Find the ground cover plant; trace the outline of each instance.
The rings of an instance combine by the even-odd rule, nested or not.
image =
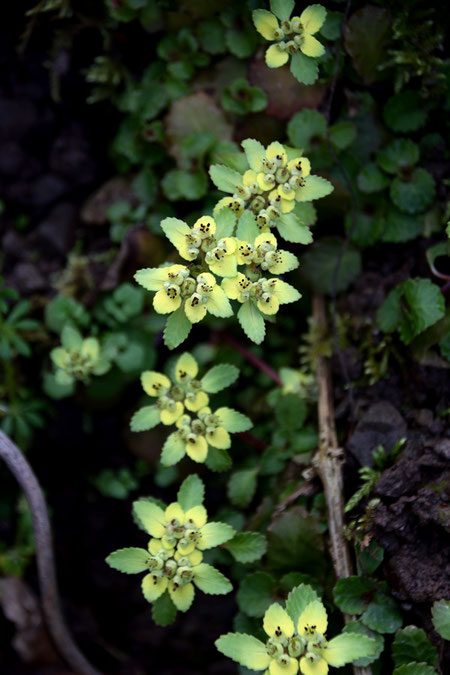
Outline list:
[[[192,0],[43,0],[12,7],[1,30],[0,137],[0,483],[0,672],[5,673],[217,674],[322,675],[336,671],[361,675],[444,675],[450,668],[449,473],[450,443],[449,185],[448,116],[449,107],[448,16],[444,4],[420,0],[299,2],[284,0],[233,2]]]

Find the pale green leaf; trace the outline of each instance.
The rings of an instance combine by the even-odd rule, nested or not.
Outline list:
[[[288,20],[290,17],[295,6],[295,0],[270,0],[270,6],[271,10],[280,21]]]
[[[295,79],[301,83],[307,85],[312,85],[318,79],[318,64],[316,59],[308,57],[299,51],[291,57],[290,68],[291,72]]]
[[[130,424],[131,430],[137,432],[150,430],[159,424],[160,420],[160,410],[154,405],[150,405],[142,408],[135,412],[131,419]]]
[[[235,534],[235,529],[226,523],[216,522],[208,522],[200,529],[201,537],[198,546],[199,550],[204,550],[216,547],[232,539]]]
[[[249,138],[244,140],[241,144],[245,152],[249,165],[252,170],[257,172],[261,171],[262,166],[262,162],[266,155],[264,146],[258,141],[254,139]]]
[[[224,165],[215,164],[210,167],[209,171],[211,179],[218,189],[225,192],[233,194],[236,190],[236,188],[242,184],[242,176],[236,171]]]
[[[185,445],[183,441],[180,437],[177,432],[174,432],[169,435],[164,444],[161,455],[161,462],[163,466],[170,466],[176,464],[185,454]]]
[[[249,430],[253,425],[249,418],[236,410],[226,407],[221,407],[214,412],[220,418],[220,423],[228,432],[237,433]]]
[[[63,329],[61,335],[61,342],[63,347],[69,351],[76,351],[80,349],[82,345],[83,339],[80,333],[70,324],[66,324]]]
[[[205,488],[203,482],[197,474],[190,474],[183,482],[178,490],[177,499],[178,502],[185,512],[195,506],[203,504]]]
[[[376,653],[377,647],[376,642],[372,639],[363,635],[355,633],[342,633],[328,642],[327,649],[327,662],[334,667],[340,667],[357,659],[372,656]]]
[[[148,564],[150,557],[148,551],[139,548],[131,547],[117,550],[109,555],[106,559],[107,564],[111,567],[121,572],[128,574],[136,574],[144,571],[148,571]]]
[[[300,584],[290,592],[286,601],[286,610],[296,626],[300,617],[307,605],[320,599],[311,586],[304,584]]]
[[[216,239],[219,239],[233,236],[235,226],[236,222],[236,215],[230,208],[226,207],[220,210],[215,217],[216,227],[216,234],[215,232]]]
[[[325,197],[334,190],[333,185],[326,179],[320,176],[314,175],[309,175],[304,180],[304,186],[300,190],[299,202],[310,201]]]
[[[237,314],[238,321],[248,338],[257,344],[261,344],[264,339],[265,333],[265,329],[264,318],[254,302],[248,301],[243,303]]]
[[[211,368],[203,377],[201,381],[202,389],[208,393],[216,393],[228,387],[235,382],[239,375],[239,369],[231,364],[220,364]]]
[[[255,670],[263,670],[269,666],[271,659],[267,653],[265,644],[253,636],[239,633],[229,633],[220,637],[215,643],[218,650],[226,656],[243,666]]]
[[[282,214],[277,223],[278,232],[285,240],[293,243],[308,244],[313,241],[313,236],[308,226],[302,223],[295,213],[292,212],[287,214]]]
[[[183,304],[179,308],[168,317],[164,330],[164,344],[170,349],[174,349],[180,345],[187,337],[192,327],[191,323],[184,312]]]
[[[207,594],[216,595],[223,595],[228,593],[232,590],[232,586],[228,579],[224,575],[211,565],[205,563],[201,563],[194,567],[194,575],[193,580],[195,585],[202,591]]]
[[[236,234],[237,238],[241,240],[246,241],[253,244],[255,239],[260,233],[258,226],[257,226],[254,214],[250,211],[244,211],[244,212],[239,219]]]

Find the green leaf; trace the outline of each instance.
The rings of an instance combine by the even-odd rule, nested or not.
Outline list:
[[[220,364],[211,368],[203,377],[201,381],[202,388],[205,392],[213,394],[218,392],[230,386],[235,382],[239,375],[239,369],[233,365],[227,364]]]
[[[177,432],[173,432],[167,438],[163,446],[161,456],[161,464],[164,466],[170,466],[176,464],[185,454],[185,445]]]
[[[236,222],[236,215],[231,209],[227,207],[220,210],[215,217],[216,227],[216,231],[215,235],[217,239],[234,236],[233,235]]]
[[[415,131],[423,126],[426,121],[428,112],[418,92],[413,90],[405,90],[389,98],[383,109],[383,115],[385,123],[392,131],[397,132],[407,133]]]
[[[314,516],[310,515],[300,506],[295,506],[286,511],[278,518],[273,521],[268,532],[268,563],[273,570],[285,572],[295,570],[304,573],[313,573],[316,577],[320,576],[325,564],[323,553],[323,542],[318,521]]]
[[[306,85],[312,85],[318,79],[318,65],[317,60],[309,57],[298,51],[291,57],[290,68],[292,74],[297,81]]]
[[[245,634],[235,633],[229,633],[220,637],[215,643],[218,650],[226,656],[243,666],[255,670],[263,670],[269,666],[270,658],[267,653],[265,644],[253,636]]]
[[[340,667],[357,659],[370,657],[374,656],[377,650],[377,645],[374,640],[360,633],[354,633],[346,632],[339,635],[328,642],[327,649],[327,655],[332,661],[334,667]]]
[[[205,593],[213,595],[221,595],[229,593],[232,589],[232,586],[228,579],[214,567],[205,563],[201,563],[194,567],[194,575],[193,580],[196,586]]]
[[[286,610],[296,626],[300,617],[307,605],[320,599],[314,589],[310,585],[300,584],[290,592],[286,601]]]
[[[419,213],[424,211],[432,204],[435,194],[435,183],[431,174],[423,168],[415,168],[406,181],[396,177],[392,182],[390,188],[390,196],[395,205],[402,211],[411,214]]]
[[[336,40],[340,37],[341,33],[341,27],[343,18],[343,14],[340,12],[333,12],[327,11],[325,22],[320,30],[321,35],[329,40]]]
[[[368,602],[368,598],[364,597],[371,593],[373,589],[372,584],[368,580],[363,577],[357,576],[352,576],[338,580],[333,590],[334,599],[336,604],[342,612],[349,614],[359,614],[363,612]]]
[[[256,490],[258,469],[245,469],[232,473],[228,482],[227,491],[230,502],[235,506],[242,508],[246,508],[252,500]]]
[[[303,255],[302,259],[303,265],[301,269],[304,275],[316,291],[329,294],[346,290],[360,274],[362,265],[360,252],[350,246],[346,246],[344,241],[336,237],[323,238],[319,243],[313,245],[308,252]]]
[[[327,126],[325,117],[316,110],[307,108],[293,115],[287,126],[288,137],[291,144],[296,147],[301,148],[306,151],[310,149],[312,139],[324,139],[326,136],[326,128]]]
[[[388,295],[378,309],[376,317],[379,328],[384,332],[390,333],[395,331],[398,327],[401,319],[401,311],[400,302],[403,291],[402,286],[399,286],[390,291]]]
[[[241,144],[243,148],[248,162],[251,169],[257,172],[261,170],[262,166],[262,162],[265,158],[266,154],[264,146],[258,141],[252,138],[244,139]]]
[[[175,620],[177,612],[177,609],[171,599],[168,590],[152,603],[152,616],[153,620],[156,625],[164,627],[172,624]]]
[[[402,624],[402,616],[395,601],[391,598],[381,593],[376,593],[374,599],[369,605],[361,617],[362,622],[370,628],[381,633],[394,633]]]
[[[389,205],[387,211],[384,226],[381,237],[381,241],[392,243],[399,243],[409,241],[417,237],[422,234],[424,227],[424,216],[410,215],[403,213],[393,206]]]
[[[255,217],[251,211],[244,211],[244,212],[239,219],[236,234],[237,238],[250,243],[253,244],[257,236],[260,234],[259,229],[256,223]]]
[[[301,190],[299,200],[301,202],[316,200],[324,197],[331,193],[334,189],[333,185],[326,179],[317,175],[309,175],[304,180],[304,186]]]
[[[236,597],[240,610],[249,616],[254,617],[262,617],[267,609],[274,600],[273,594],[275,586],[275,579],[270,575],[264,572],[256,572],[245,576],[241,583],[238,591]]]
[[[150,206],[154,204],[158,191],[158,181],[153,170],[148,167],[143,167],[143,169],[137,174],[132,183],[132,188],[134,193],[141,203]]]
[[[183,482],[178,490],[177,501],[185,512],[195,506],[203,504],[205,488],[203,482],[197,474],[190,474]]]
[[[281,427],[292,431],[299,430],[303,425],[306,419],[307,409],[305,402],[300,399],[296,394],[286,394],[279,397],[275,406],[275,416],[276,420]]]
[[[267,547],[266,538],[262,534],[255,532],[239,532],[231,540],[226,543],[225,547],[239,563],[250,563],[260,559],[265,554]]]
[[[424,663],[408,663],[410,664],[403,665],[397,668],[393,671],[393,675],[437,675],[437,671],[433,667],[428,665]]]
[[[293,243],[308,244],[313,241],[313,236],[308,226],[301,221],[295,213],[291,212],[292,213],[282,214],[276,225],[279,233],[285,240]],[[300,205],[310,206],[309,202],[305,202]]]
[[[107,564],[111,567],[121,572],[128,574],[136,574],[144,571],[148,571],[148,562],[150,557],[148,551],[139,548],[131,547],[129,548],[120,549],[110,554],[106,559]]]
[[[273,14],[281,21],[288,20],[292,13],[295,6],[295,0],[270,0],[270,7]]]
[[[227,450],[209,447],[207,457],[205,461],[206,465],[210,470],[220,472],[224,471],[229,470],[232,464],[231,458]]]
[[[264,339],[265,333],[265,328],[264,319],[261,313],[253,301],[245,301],[242,305],[237,314],[238,321],[248,338],[257,344],[261,344]]]
[[[154,405],[150,405],[142,408],[135,412],[131,419],[130,424],[131,430],[137,432],[150,430],[159,424],[160,420],[160,410]]]
[[[83,342],[83,339],[79,331],[70,324],[66,324],[62,329],[61,338],[61,343],[63,347],[69,351],[76,351],[80,350]]]
[[[201,529],[201,538],[199,548],[202,550],[220,546],[234,537],[235,531],[233,527],[226,523],[212,521],[205,524]]]
[[[343,122],[339,122],[332,125],[329,130],[330,140],[333,145],[340,150],[343,150],[352,144],[356,138],[356,128],[354,124],[350,122],[344,121]]]
[[[392,31],[390,12],[386,8],[376,7],[369,4],[352,13],[344,28],[344,42],[346,51],[351,57],[354,68],[363,80],[365,84],[369,84],[380,78],[379,66],[386,61],[386,47]]]
[[[354,660],[354,665],[362,667],[365,667],[377,660],[383,651],[384,647],[384,637],[380,634],[371,630],[360,621],[349,621],[345,626],[343,630],[344,633],[355,633],[365,635],[373,639],[376,645],[374,649],[375,649],[373,656],[365,657]]]
[[[402,169],[411,168],[419,161],[419,147],[409,139],[396,139],[385,148],[378,153],[376,158],[379,166],[388,173],[393,174],[399,173]]]
[[[242,176],[237,172],[223,165],[216,164],[211,166],[209,170],[210,176],[212,181],[216,186],[221,191],[233,194],[236,190],[236,188],[242,184]]]
[[[363,167],[357,177],[357,183],[360,190],[365,193],[371,193],[378,192],[386,188],[389,184],[389,180],[379,169],[375,163],[371,162]]]
[[[450,640],[450,600],[446,600],[442,599],[434,602],[431,610],[433,626],[440,636],[446,640]]]
[[[392,647],[392,656],[396,667],[414,662],[423,662],[436,667],[438,663],[438,654],[437,649],[428,639],[424,631],[414,626],[406,626],[403,630],[399,630],[396,634]]]
[[[164,330],[164,344],[170,349],[174,349],[180,345],[187,337],[192,327],[191,323],[188,319],[185,314],[183,305],[182,305],[168,317]]]
[[[226,31],[225,38],[228,49],[233,55],[243,59],[251,56],[255,49],[257,44],[257,39],[255,31],[246,31],[246,30],[230,28]]]
[[[60,333],[63,327],[67,323],[71,323],[76,326],[85,327],[89,324],[89,315],[85,308],[73,298],[65,295],[58,295],[47,304],[45,308],[45,323],[48,328],[56,333]]]
[[[237,433],[249,430],[253,425],[249,418],[236,410],[226,407],[222,407],[216,410],[215,414],[219,417],[221,425],[230,433]]]

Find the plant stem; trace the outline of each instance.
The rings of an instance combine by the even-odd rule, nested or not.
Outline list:
[[[251,363],[262,372],[275,382],[279,386],[283,385],[281,379],[277,372],[266,363],[233,338],[223,333],[217,332],[213,334],[213,340],[227,343],[234,349],[240,353]]]
[[[44,495],[37,479],[31,467],[17,446],[0,430],[0,456],[5,462],[24,492],[31,512],[36,546],[36,554],[43,613],[47,626],[57,648],[61,655],[74,672],[80,675],[101,675],[99,671],[92,666],[78,649],[65,623],[62,613],[57,584],[53,551],[51,527]]]
[[[348,577],[352,574],[352,567],[348,547],[343,534],[344,520],[344,511],[342,465],[344,454],[342,448],[338,447],[337,437],[334,416],[333,393],[331,374],[328,359],[320,354],[317,358],[316,371],[318,387],[318,413],[319,435],[319,449],[313,461],[323,484],[328,515],[328,522],[330,542],[330,551],[337,579]],[[324,297],[319,295],[314,295],[312,303],[313,309],[313,317],[321,334],[327,334],[327,321]],[[371,675],[371,669],[353,666],[355,675]],[[346,623],[352,618],[347,615],[343,615]]]

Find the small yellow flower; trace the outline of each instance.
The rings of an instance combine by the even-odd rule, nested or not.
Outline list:
[[[274,43],[268,49],[266,53],[266,63],[271,68],[279,68],[288,62],[289,56],[301,51],[306,57],[317,58],[324,54],[324,47],[314,36],[320,29],[325,21],[326,11],[324,7],[316,4],[306,8],[299,17],[295,16],[290,19],[283,17],[280,24],[272,12],[260,9],[254,10],[253,19],[256,29],[265,39]]]
[[[237,266],[237,262],[235,254],[236,248],[236,242],[232,237],[227,237],[219,240],[216,245],[206,253],[205,260],[212,273],[222,277],[234,276],[236,274]]]
[[[239,302],[244,303],[250,299],[250,293],[253,286],[253,282],[248,277],[241,273],[238,273],[234,278],[224,279],[221,284],[221,285],[229,299],[237,299]]]
[[[187,317],[192,323],[196,323],[203,319],[207,311],[216,316],[223,317],[232,316],[232,311],[229,302],[224,292],[221,287],[217,285],[215,277],[211,274],[206,272],[198,275],[192,294],[186,299],[185,306],[185,312]]]

